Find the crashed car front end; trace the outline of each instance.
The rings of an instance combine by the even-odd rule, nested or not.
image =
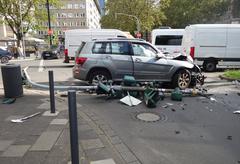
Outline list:
[[[182,66],[183,66],[190,71],[191,77],[191,81],[190,86],[193,87],[197,86],[198,85],[202,86],[204,83],[204,79],[206,78],[202,73],[201,69],[198,65],[194,63],[191,57],[180,53],[177,55],[175,55],[175,56],[171,58],[171,60],[177,62],[177,61],[181,62]]]

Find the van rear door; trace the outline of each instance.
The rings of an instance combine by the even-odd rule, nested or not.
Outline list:
[[[240,26],[236,27],[228,27],[227,34],[227,51],[225,57],[225,61],[228,62],[227,66],[239,66],[240,58],[240,40],[239,42],[240,36]]]

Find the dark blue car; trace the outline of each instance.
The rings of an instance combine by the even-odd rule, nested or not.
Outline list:
[[[8,63],[8,61],[12,58],[12,54],[8,51],[1,48],[0,49],[0,59],[1,63]]]

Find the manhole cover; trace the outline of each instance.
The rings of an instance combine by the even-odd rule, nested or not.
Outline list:
[[[136,116],[137,118],[137,119],[148,122],[152,122],[159,121],[160,120],[160,116],[156,114],[152,113],[141,113]]]

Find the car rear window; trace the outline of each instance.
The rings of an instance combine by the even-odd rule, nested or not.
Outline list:
[[[182,37],[184,36],[181,35],[158,35],[157,37],[156,35],[155,45],[181,45],[182,41]]]
[[[80,56],[79,55],[81,52],[86,43],[87,42],[82,42],[80,46],[79,47],[76,52],[76,56]]]

